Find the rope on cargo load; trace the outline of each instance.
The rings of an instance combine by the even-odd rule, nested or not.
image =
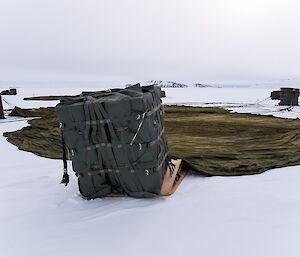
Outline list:
[[[240,107],[244,108],[242,107],[254,106],[258,105],[267,100],[271,98],[272,97],[268,97],[260,100],[258,100],[254,103],[250,103],[242,105],[237,106],[235,106],[239,108]]]
[[[146,112],[144,112],[142,116],[142,119],[138,127],[136,132],[133,137],[130,143],[131,147],[133,144],[133,143],[137,136],[139,132],[144,121],[145,116]],[[137,121],[140,117],[138,115]]]
[[[2,99],[4,103],[5,102],[9,107],[13,109],[14,108],[17,106],[9,102],[5,99],[4,99],[2,95]]]
[[[271,97],[267,97],[267,98],[261,100],[257,100],[255,103],[255,104],[259,104],[267,100],[271,99]]]

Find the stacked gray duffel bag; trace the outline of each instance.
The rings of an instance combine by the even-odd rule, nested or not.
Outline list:
[[[162,92],[160,88],[153,86],[142,87],[138,84],[124,89],[115,90],[108,92],[100,92],[78,97],[71,97],[62,98],[56,109],[62,128],[63,139],[71,154],[73,169],[78,177],[79,189],[84,198],[91,199],[105,196],[111,193],[123,193],[135,197],[153,197],[159,195],[167,165],[170,165],[169,153],[164,128],[161,101]]]

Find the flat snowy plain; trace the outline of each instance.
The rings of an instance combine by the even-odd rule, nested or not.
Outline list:
[[[8,131],[14,131],[28,125],[25,119],[10,118],[0,123],[0,257],[80,257],[84,256],[127,257],[180,257],[184,256],[225,257],[300,257],[300,171],[299,166],[290,167],[272,170],[260,175],[236,177],[211,177],[187,176],[179,188],[173,196],[154,199],[110,198],[87,201],[82,199],[78,192],[76,179],[72,172],[71,181],[68,187],[59,184],[62,174],[62,162],[38,157],[33,154],[19,150],[5,140],[1,133]],[[272,89],[244,88],[189,88],[187,89],[165,89],[168,97],[164,99],[164,103],[171,103],[210,106],[224,106],[238,112],[250,112],[289,118],[300,118],[300,108],[294,108],[291,112],[283,111],[277,105],[277,101],[266,100]],[[53,106],[58,102],[26,102],[22,100],[24,96],[79,93],[79,89],[56,88],[52,89],[20,88],[19,95],[2,97],[10,104],[22,107]]]

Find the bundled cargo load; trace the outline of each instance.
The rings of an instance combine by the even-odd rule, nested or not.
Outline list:
[[[174,167],[170,159],[163,121],[163,110],[161,104],[162,91],[159,87],[151,86],[142,87],[138,84],[124,89],[110,90],[106,92],[85,93],[78,97],[70,97],[62,98],[56,109],[62,128],[63,141],[71,154],[73,169],[78,177],[79,189],[83,197],[90,199],[105,196],[112,193],[123,193],[135,197],[152,197],[160,195],[165,174],[168,166],[171,173]]]

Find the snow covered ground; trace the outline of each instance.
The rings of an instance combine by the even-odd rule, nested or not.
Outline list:
[[[280,257],[284,256],[293,257],[300,256],[300,172],[298,166],[273,170],[260,175],[237,177],[210,177],[188,176],[173,196],[154,199],[136,199],[128,198],[100,199],[89,201],[83,200],[78,192],[76,179],[72,173],[70,185],[66,187],[59,184],[62,174],[62,165],[60,161],[41,158],[29,153],[20,151],[0,136],[0,257],[68,257],[97,256],[116,257],[120,256],[133,257],[180,257],[184,256],[227,257]],[[248,111],[285,117],[292,117],[291,112],[276,112],[276,101],[267,101],[256,104],[270,95],[270,89],[216,89],[212,88],[176,89],[166,89],[168,97],[163,102],[207,106],[216,105],[225,106],[234,110],[244,112]],[[40,106],[41,102],[22,102],[22,96],[49,94],[79,93],[79,89],[19,89],[20,95],[3,97],[9,102],[22,107],[33,107]],[[11,118],[5,121],[0,121],[0,135],[4,132],[16,130],[27,125],[25,119]],[[42,102],[44,106],[55,105],[57,102]],[[229,107],[247,104],[245,107]],[[295,111],[293,118],[299,117]]]
[[[250,88],[190,88],[186,89],[176,88],[169,88],[165,89],[167,97],[163,102],[167,104],[174,104],[198,106],[208,107],[217,106],[231,110],[232,112],[245,113],[250,113],[264,115],[270,115],[282,118],[291,118],[295,119],[300,117],[300,107],[294,107],[290,110],[286,110],[286,107],[278,106],[279,101],[270,99],[270,92],[278,88]]]

